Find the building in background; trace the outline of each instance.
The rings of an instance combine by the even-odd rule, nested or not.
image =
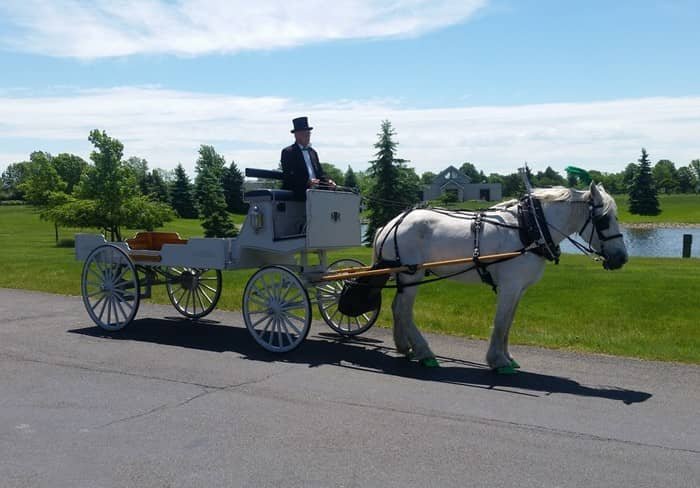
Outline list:
[[[453,201],[481,200],[488,201],[498,201],[502,200],[502,185],[499,183],[472,183],[468,176],[453,166],[450,166],[435,177],[432,184],[425,186],[423,192],[423,201],[436,200],[447,194],[453,194]]]

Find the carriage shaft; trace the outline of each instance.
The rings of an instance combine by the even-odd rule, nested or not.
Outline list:
[[[464,264],[470,263],[474,262],[474,257],[437,261],[413,265],[405,265],[397,267],[393,267],[376,269],[348,268],[348,271],[342,270],[320,277],[318,281],[324,282],[357,278],[362,277],[390,274],[419,269],[426,269],[435,267]],[[480,256],[478,261],[489,261],[513,258],[522,254],[521,250],[514,252]],[[352,271],[359,269],[359,271]]]

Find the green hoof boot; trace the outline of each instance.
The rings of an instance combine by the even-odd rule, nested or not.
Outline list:
[[[510,362],[510,366],[515,369],[520,369],[521,367],[518,362],[514,359],[511,358]]]
[[[438,361],[433,357],[428,357],[430,358],[425,358],[420,360],[419,362],[421,366],[429,368],[439,368],[440,366]]]
[[[496,368],[495,372],[500,375],[512,375],[517,374],[517,369],[511,365],[507,365],[509,366],[504,366]]]

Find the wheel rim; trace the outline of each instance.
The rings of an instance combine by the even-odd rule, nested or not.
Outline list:
[[[353,317],[342,314],[338,309],[338,303],[343,287],[344,281],[334,281],[321,284],[316,287],[317,293],[318,308],[323,319],[330,328],[342,335],[349,336],[358,335],[366,331],[373,326],[379,315],[381,307],[369,312]],[[327,270],[328,273],[339,270],[339,269],[365,266],[361,261],[353,259],[343,259],[335,262],[330,265]]]
[[[170,267],[166,272],[169,277],[166,286],[169,299],[179,313],[189,318],[200,318],[205,316],[215,309],[221,294],[222,284],[222,275],[220,270],[190,268],[184,267]]]
[[[311,308],[308,293],[299,278],[286,268],[275,266],[270,266],[259,270],[251,277],[246,286],[243,297],[243,314],[246,326],[257,343],[267,350],[273,352],[287,352],[293,350],[301,344],[309,332],[311,320]]]
[[[113,331],[120,330],[131,322],[136,314],[139,304],[139,283],[136,268],[125,252],[113,245],[105,245],[97,248],[89,255],[84,265],[82,274],[81,287],[83,302],[90,317],[97,325],[106,330]]]

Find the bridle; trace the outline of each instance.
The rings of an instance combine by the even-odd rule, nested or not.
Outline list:
[[[587,218],[578,233],[585,241],[586,245],[582,244],[554,227],[548,224],[552,228],[567,239],[573,245],[582,252],[587,255],[595,254],[598,258],[593,258],[597,260],[600,258],[605,259],[604,250],[605,242],[619,238],[623,238],[623,234],[619,233],[605,236],[604,231],[609,230],[611,216],[607,213],[600,215],[596,215],[596,209],[604,208],[603,204],[595,205],[592,200],[588,202],[589,213]],[[601,251],[596,251],[592,246],[592,241],[595,232],[601,244]],[[587,240],[584,235],[586,228],[591,224],[591,230]]]

